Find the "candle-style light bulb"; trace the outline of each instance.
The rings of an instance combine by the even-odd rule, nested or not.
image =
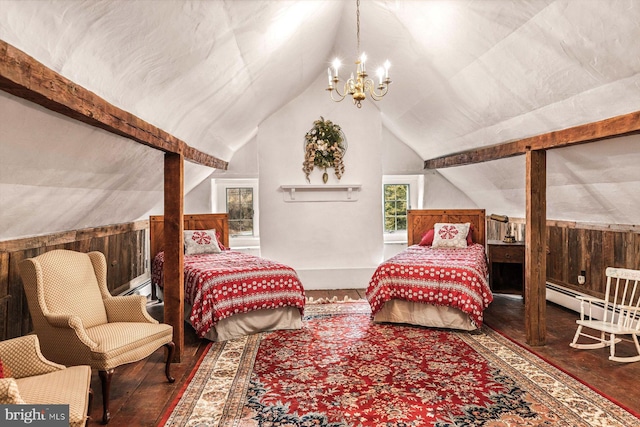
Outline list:
[[[380,66],[377,70],[377,74],[379,81],[379,85],[382,86],[382,83],[384,75],[384,69],[381,67]]]
[[[334,78],[338,76],[338,69],[339,69],[341,65],[341,61],[337,58],[335,58],[332,63],[334,74],[333,72],[333,76]]]
[[[387,59],[384,64],[385,72],[385,79],[388,79],[389,77],[389,73],[390,63]]]
[[[365,72],[365,63],[367,59],[367,57],[365,53],[363,52],[361,55],[360,59],[361,65],[361,72]]]

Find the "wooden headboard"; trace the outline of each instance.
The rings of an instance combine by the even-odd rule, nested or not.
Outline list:
[[[407,232],[408,236],[408,245],[413,245],[418,244],[425,233],[437,223],[464,223],[468,222],[474,225],[473,236],[473,242],[485,245],[486,239],[486,232],[485,227],[486,217],[484,209],[459,209],[457,210],[408,210],[408,217]]]
[[[229,240],[228,217],[228,213],[221,213],[217,214],[195,214],[183,216],[184,230],[200,230],[215,229],[219,231],[220,235],[220,239],[224,246],[229,247]],[[160,252],[164,250],[164,215],[158,215],[156,216],[150,216],[150,260],[153,261],[156,255]]]

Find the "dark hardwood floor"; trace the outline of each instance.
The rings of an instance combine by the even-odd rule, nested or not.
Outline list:
[[[496,294],[494,301],[485,313],[485,323],[517,342],[621,404],[640,413],[640,388],[637,383],[640,376],[640,362],[625,364],[608,361],[608,349],[588,350],[578,350],[568,347],[575,332],[576,313],[551,303],[547,303],[547,345],[538,347],[526,346],[524,332],[524,308],[521,298],[516,296]],[[175,383],[169,385],[164,375],[163,350],[158,350],[146,360],[116,368],[111,387],[111,427],[156,426],[185,383],[193,367],[205,349],[207,341],[198,339],[190,326],[185,326],[185,349],[182,361],[172,365],[172,373],[176,379]],[[94,391],[94,398],[89,425],[99,425],[102,413],[102,396],[99,377],[94,371],[91,384]],[[364,299],[364,289],[352,290],[337,290],[307,291],[307,296],[315,299],[347,296],[353,299]],[[163,305],[149,305],[149,311],[156,319],[163,319]],[[620,347],[623,352],[632,353],[633,345],[629,342],[623,342]]]

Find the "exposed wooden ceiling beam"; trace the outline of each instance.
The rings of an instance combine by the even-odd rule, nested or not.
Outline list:
[[[218,169],[227,169],[229,163],[191,147],[181,140],[130,113],[111,104],[94,93],[78,85],[47,67],[30,56],[0,39],[0,89],[66,116],[130,139],[153,148],[169,153],[182,154],[186,160]]]
[[[435,169],[466,165],[500,159],[525,154],[527,150],[546,150],[591,142],[640,132],[640,111],[635,112],[603,120],[543,134],[511,142],[456,153],[424,161],[424,169]]]

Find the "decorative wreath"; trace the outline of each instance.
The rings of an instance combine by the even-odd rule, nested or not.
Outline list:
[[[340,179],[345,170],[343,158],[347,148],[346,138],[339,125],[335,124],[329,120],[325,120],[321,115],[320,120],[314,121],[313,127],[305,134],[305,155],[302,169],[306,176],[307,181],[310,182],[309,176],[315,166],[324,169],[323,182],[327,183],[328,177],[326,170],[328,168],[333,167],[337,178]]]

